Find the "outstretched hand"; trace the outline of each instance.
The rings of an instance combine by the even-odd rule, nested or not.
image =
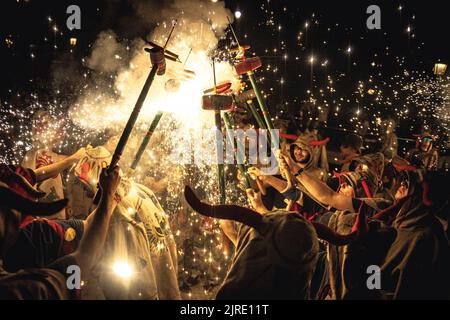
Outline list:
[[[264,180],[264,175],[259,168],[255,167],[252,167],[248,168],[247,172],[252,180],[260,180],[260,181]]]
[[[295,167],[293,163],[289,157],[285,155],[280,152],[278,155],[278,159],[280,172],[283,178],[287,180],[288,186],[288,187],[292,187],[294,183],[293,169],[292,168],[293,166],[295,171],[298,171],[299,169]]]
[[[262,197],[261,192],[256,192],[252,189],[250,188],[245,190],[247,195],[248,201],[252,209],[256,210],[259,213],[267,213],[268,211],[266,207],[264,205],[262,201]]]

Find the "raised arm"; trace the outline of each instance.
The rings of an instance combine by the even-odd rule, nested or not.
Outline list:
[[[72,155],[67,157],[62,160],[57,162],[34,170],[36,177],[38,183],[54,177],[66,169],[70,167],[80,160],[86,153],[85,148],[82,148]]]
[[[269,185],[276,189],[278,192],[282,193],[289,189],[289,188],[293,186],[288,181],[283,180],[270,175],[264,175],[258,168],[254,167],[250,167],[248,170],[249,175],[253,180],[257,180],[257,179],[262,182],[266,185]]]
[[[356,212],[353,207],[352,198],[335,192],[319,179],[313,177],[304,171],[297,175],[301,168],[292,163],[288,157],[280,153],[279,161],[280,163],[280,167],[287,167],[291,174],[297,174],[295,178],[310,194],[313,197],[322,204],[327,205],[339,210],[348,210],[352,212]]]
[[[115,193],[120,182],[119,168],[115,167],[111,173],[107,174],[105,168],[102,172],[100,177],[99,184],[101,191],[101,199],[98,206],[90,216],[86,228],[84,235],[78,248],[73,254],[76,259],[85,277],[94,264],[99,258],[102,252],[111,216],[117,204],[115,197]]]

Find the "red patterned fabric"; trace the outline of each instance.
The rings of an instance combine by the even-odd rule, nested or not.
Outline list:
[[[25,178],[31,185],[35,185],[36,183],[36,177],[33,170],[19,166],[10,166],[11,170]],[[8,183],[8,185],[13,191],[22,196],[28,199],[32,200],[36,200],[36,198],[32,197],[21,185],[16,182],[12,182]]]

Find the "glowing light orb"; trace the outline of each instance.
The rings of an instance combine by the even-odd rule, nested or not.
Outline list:
[[[436,63],[434,69],[434,74],[437,75],[441,75],[445,74],[445,73],[447,69],[447,65],[442,63]]]
[[[237,19],[241,18],[242,14],[241,11],[237,10],[235,12],[235,18]]]
[[[125,261],[118,261],[114,263],[112,268],[115,274],[119,277],[124,279],[128,279],[132,277],[133,273],[133,270],[129,263]]]

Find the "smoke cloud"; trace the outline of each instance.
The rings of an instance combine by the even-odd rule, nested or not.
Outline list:
[[[159,110],[173,113],[177,119],[192,126],[192,117],[210,122],[210,113],[201,110],[201,99],[203,91],[213,86],[213,74],[210,55],[217,46],[228,25],[228,19],[233,20],[232,12],[226,8],[223,1],[213,2],[209,0],[176,0],[160,2],[154,1],[130,0],[136,14],[150,24],[156,24],[156,28],[145,38],[164,46],[175,20],[176,25],[167,49],[178,54],[182,63],[177,63],[167,60],[166,74],[155,79],[144,106],[140,119],[148,119]],[[78,124],[88,129],[102,129],[114,126],[121,127],[126,122],[140,92],[151,67],[149,55],[142,49],[148,45],[141,39],[119,40],[114,31],[108,30],[99,34],[90,54],[85,60],[87,66],[95,72],[110,73],[114,80],[110,88],[106,88],[95,85],[89,87],[70,111],[72,119]],[[216,67],[217,82],[231,81],[235,89],[238,82],[233,66],[227,62],[217,62]],[[167,83],[172,83],[179,82],[179,92],[167,92]],[[196,72],[196,79],[185,79],[183,68]]]

